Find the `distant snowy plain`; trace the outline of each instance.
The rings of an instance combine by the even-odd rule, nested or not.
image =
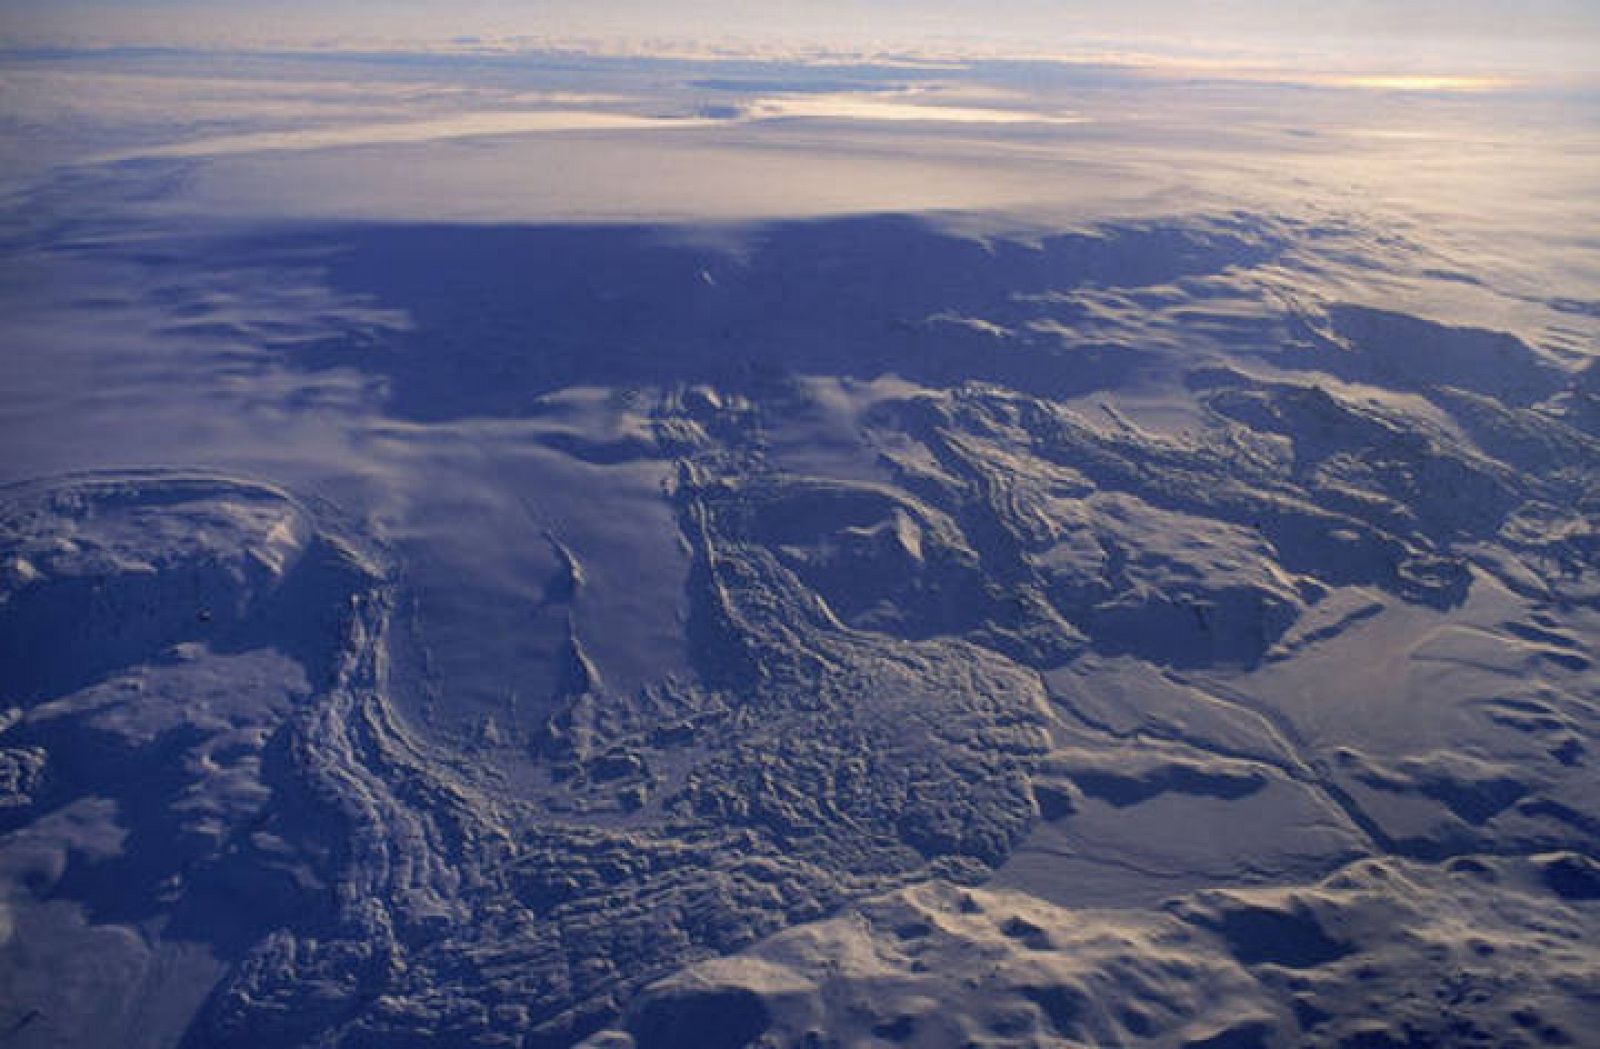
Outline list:
[[[1070,62],[682,61],[549,55],[253,55],[123,51],[8,55],[0,66],[0,237],[0,1044],[23,1046],[1339,1046],[1581,1046],[1600,1021],[1600,98],[1581,89],[1463,82],[1297,82]]]

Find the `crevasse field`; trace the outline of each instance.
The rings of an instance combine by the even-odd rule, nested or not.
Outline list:
[[[21,1047],[1108,1046],[1231,1049],[1585,1046],[1600,1025],[1600,94],[1570,85],[1485,78],[1244,75],[1106,59],[664,56],[464,49],[454,53],[18,50],[0,61],[0,1045]]]

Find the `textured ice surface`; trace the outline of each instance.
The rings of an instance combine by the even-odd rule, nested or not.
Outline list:
[[[1600,410],[1593,303],[1573,293],[1573,245],[1518,265],[1357,211],[1225,207],[1093,222],[880,215],[706,226],[357,222],[181,221],[240,165],[270,182],[288,161],[236,155],[216,166],[147,161],[65,171],[14,205],[8,224],[0,509],[0,1041],[21,1046],[768,1045],[1536,1046],[1581,1044],[1597,1021],[1597,791]],[[396,163],[376,145],[301,158],[332,173]],[[439,162],[503,164],[516,142],[432,146]],[[808,133],[859,151],[860,140],[803,123],[749,133],[775,151]],[[1066,125],[1001,144],[1061,149]]]
[[[1585,862],[1570,853],[1517,860],[1463,860],[1433,868],[1392,860],[1365,860],[1316,883],[1290,889],[1215,891],[1176,898],[1158,912],[1064,909],[1015,892],[961,889],[938,881],[860,903],[841,916],[784,932],[741,954],[702,963],[654,985],[634,1000],[623,1037],[598,1036],[586,1044],[655,1046],[801,1044],[823,1033],[840,1044],[1232,1046],[1581,1045],[1594,1006],[1586,990],[1600,973],[1586,941],[1595,934],[1593,908],[1574,907],[1548,889],[1552,872]]]

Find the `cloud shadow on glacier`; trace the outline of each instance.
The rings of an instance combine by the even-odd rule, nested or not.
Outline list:
[[[979,379],[1052,398],[1118,385],[1154,362],[1150,350],[1067,341],[1028,325],[1046,315],[1038,297],[1086,286],[1145,286],[1257,264],[1283,247],[1272,231],[1237,217],[1194,224],[1143,224],[1049,237],[1033,244],[957,237],[913,217],[877,216],[774,225],[743,232],[736,248],[692,244],[657,226],[331,226],[278,234],[233,246],[242,258],[324,259],[334,289],[408,312],[414,327],[375,348],[340,336],[291,349],[298,362],[311,367],[353,366],[388,379],[394,414],[423,421],[521,414],[543,394],[570,386],[628,386],[710,381],[732,388],[757,389],[786,374],[870,377],[891,374],[938,387]]]

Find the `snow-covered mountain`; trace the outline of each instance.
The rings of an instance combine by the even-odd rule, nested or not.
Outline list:
[[[4,228],[0,490],[0,1041],[20,1046],[759,1045],[1580,1046],[1600,1016],[1600,779],[1600,365],[1592,121],[1543,98],[1382,95],[1257,83],[1177,85],[1122,71],[1016,65],[708,68],[689,62],[249,57],[181,77],[164,55],[13,58],[10,139],[40,152],[12,178]],[[304,98],[245,104],[286,68],[317,88]]]

